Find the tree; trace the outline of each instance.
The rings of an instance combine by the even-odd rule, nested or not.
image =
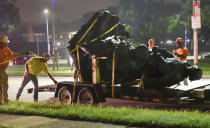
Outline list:
[[[0,0],[0,32],[3,33],[9,34],[10,33],[18,30],[20,23],[19,9],[16,6],[15,8],[15,4],[16,0],[10,0],[12,1],[4,0]]]
[[[178,18],[179,21],[179,15],[176,14],[180,11],[180,7],[178,3],[171,3],[166,1],[168,0],[131,0],[133,1],[127,0],[121,0],[118,9],[119,7],[119,15],[122,22],[131,25],[131,32],[133,35],[134,40],[138,41],[136,42],[146,43],[150,38],[154,38],[157,42],[159,42],[168,38],[167,34],[172,33],[173,33],[174,29],[178,24],[175,24],[175,23]]]

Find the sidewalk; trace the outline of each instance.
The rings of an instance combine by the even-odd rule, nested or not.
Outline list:
[[[28,116],[20,115],[4,114],[0,113],[0,124],[3,124],[1,125],[11,128],[9,127],[26,128],[128,128],[127,126],[110,124],[105,123],[101,123],[84,121],[76,121],[68,120],[53,118],[37,116]]]

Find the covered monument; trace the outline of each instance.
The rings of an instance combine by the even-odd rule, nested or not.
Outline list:
[[[79,31],[74,36],[69,42],[69,47],[68,45],[69,52],[73,59],[75,65],[78,70],[78,59],[77,55],[79,55],[80,72],[82,77],[83,81],[87,82],[92,83],[92,59],[100,57],[106,57],[106,59],[101,59],[98,64],[100,71],[100,77],[101,83],[108,84],[112,84],[112,71],[113,59],[115,67],[114,83],[122,83],[131,82],[141,78],[145,88],[149,88],[160,89],[166,86],[170,86],[182,81],[188,76],[191,81],[200,79],[202,77],[202,73],[201,69],[195,66],[191,66],[188,62],[183,62],[179,60],[170,52],[165,49],[162,49],[158,47],[154,47],[151,51],[147,46],[143,45],[136,47],[132,46],[132,42],[126,40],[131,37],[123,25],[119,23],[119,18],[110,14],[110,13],[106,11],[104,12],[97,12],[91,17],[87,23],[83,25]],[[78,48],[78,54],[77,51],[77,46]]]

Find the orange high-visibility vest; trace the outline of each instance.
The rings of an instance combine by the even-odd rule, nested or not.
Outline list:
[[[187,48],[180,48],[176,50],[176,53],[179,55],[185,55],[187,57],[183,58],[177,56],[177,58],[182,61],[183,61],[187,60],[188,50]]]
[[[5,48],[0,49],[0,63],[7,61],[12,58],[14,57],[14,53],[7,47]],[[7,63],[0,64],[0,69],[6,69],[8,67],[9,63],[10,62],[5,62]]]

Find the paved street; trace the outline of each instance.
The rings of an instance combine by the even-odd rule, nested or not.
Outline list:
[[[16,94],[17,93],[22,81],[23,77],[24,76],[9,76],[9,87],[8,92],[10,101],[11,100],[15,100]],[[33,102],[33,93],[28,94],[27,91],[28,88],[32,88],[34,87],[32,82],[29,82],[27,86],[24,89],[22,94],[20,98],[20,101],[28,101]],[[47,76],[38,76],[39,86],[42,86],[49,85],[53,84],[52,80]],[[39,92],[39,101],[47,100],[49,98],[54,96],[54,92]],[[73,78],[71,77],[54,77],[58,82],[61,81],[66,81],[73,80]]]

